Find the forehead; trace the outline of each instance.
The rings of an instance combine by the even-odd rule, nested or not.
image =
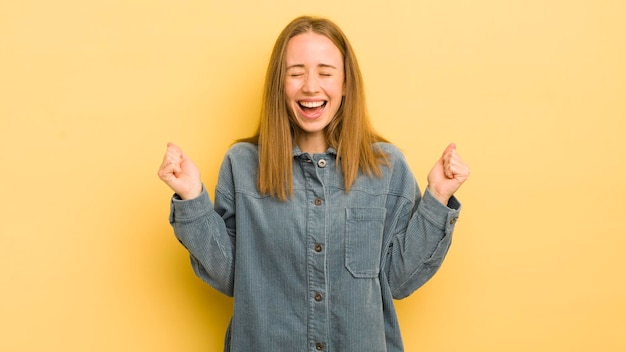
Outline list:
[[[285,54],[285,58],[287,66],[298,65],[319,65],[321,64],[332,65],[336,67],[343,66],[343,57],[340,51],[331,39],[323,35],[312,32],[307,32],[293,37],[288,41]]]

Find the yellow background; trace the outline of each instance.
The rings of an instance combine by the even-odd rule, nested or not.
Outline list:
[[[193,276],[185,250],[177,243],[167,221],[170,192],[155,175],[168,140],[180,144],[200,166],[206,186],[212,191],[223,154],[232,141],[255,131],[263,76],[273,42],[284,25],[298,14],[315,14],[330,17],[342,26],[356,49],[366,81],[370,109],[377,129],[405,152],[422,187],[428,171],[447,143],[454,140],[473,173],[459,193],[464,208],[449,255],[440,272],[423,288],[397,305],[408,351],[626,351],[626,227],[624,217],[626,193],[626,121],[626,3],[618,0],[333,1],[63,0],[1,0],[0,15],[0,351],[220,351],[232,302]]]

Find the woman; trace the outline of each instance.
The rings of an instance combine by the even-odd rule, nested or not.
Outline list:
[[[169,143],[158,175],[174,192],[170,221],[177,237],[190,253],[192,265],[197,275],[219,291],[234,298],[234,311],[225,342],[225,351],[403,351],[402,342],[393,300],[406,297],[426,282],[440,266],[449,247],[460,204],[453,194],[469,176],[469,169],[456,153],[454,144],[449,145],[428,176],[429,184],[423,196],[401,152],[375,133],[369,123],[361,74],[353,51],[346,37],[334,23],[324,18],[300,17],[288,24],[276,41],[267,72],[259,130],[254,137],[236,143],[229,149],[222,164],[213,203],[202,185],[198,169],[179,147]]]

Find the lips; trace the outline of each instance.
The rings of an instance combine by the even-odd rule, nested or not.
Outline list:
[[[318,118],[322,113],[328,101],[322,100],[318,101],[298,101],[298,105],[302,114],[304,118],[313,119]]]

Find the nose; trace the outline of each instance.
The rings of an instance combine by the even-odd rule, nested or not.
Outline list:
[[[317,77],[315,74],[311,73],[306,75],[303,84],[302,90],[306,93],[317,93],[319,90],[319,82]]]

